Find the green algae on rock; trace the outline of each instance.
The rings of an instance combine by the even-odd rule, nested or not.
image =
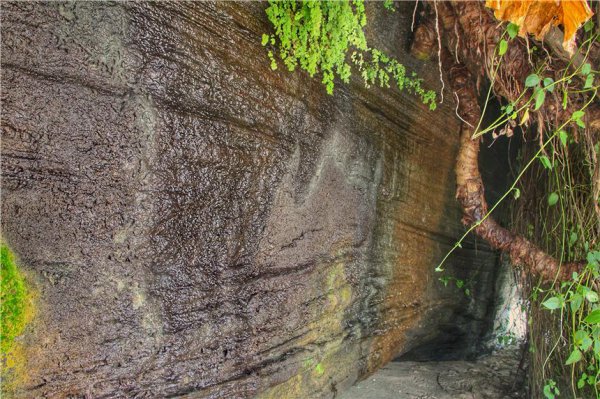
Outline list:
[[[13,346],[15,338],[22,334],[28,321],[30,320],[32,315],[31,296],[26,284],[23,274],[18,269],[12,253],[6,244],[2,243],[0,249],[0,348],[2,368],[12,368],[15,363],[12,358]]]

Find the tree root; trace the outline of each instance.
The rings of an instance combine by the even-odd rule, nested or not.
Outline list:
[[[580,271],[585,265],[584,261],[563,264],[520,235],[515,234],[501,226],[488,213],[488,206],[484,196],[484,187],[479,168],[478,158],[480,146],[480,138],[472,138],[474,132],[472,126],[477,126],[482,113],[478,100],[475,80],[471,71],[475,70],[476,75],[484,75],[487,56],[477,52],[479,45],[475,42],[462,44],[463,54],[452,54],[452,48],[458,49],[458,40],[478,41],[485,44],[483,51],[493,51],[500,36],[497,25],[478,2],[456,2],[450,4],[443,2],[439,8],[446,41],[441,61],[448,74],[449,81],[458,103],[457,111],[464,123],[460,133],[460,147],[455,168],[457,183],[456,197],[463,209],[463,224],[468,225],[475,225],[474,231],[494,248],[509,254],[513,265],[521,265],[526,272],[547,282],[569,280],[575,271]],[[528,57],[515,46],[511,54],[516,62],[505,62],[500,71],[500,75],[512,76],[507,80],[497,79],[495,83],[496,93],[511,98],[517,90],[521,90],[523,72],[530,70],[530,66],[523,64]],[[426,21],[417,30],[412,52],[422,59],[426,57],[427,51],[434,52],[432,24]],[[465,65],[459,61],[459,57],[468,59]],[[460,14],[452,8],[459,7]],[[519,71],[514,74],[509,73],[514,69]]]
[[[509,254],[513,264],[523,266],[527,272],[540,277],[547,282],[557,279],[562,280],[570,279],[574,271],[580,271],[584,265],[583,261],[563,264],[523,237],[516,235],[499,225],[488,213],[488,206],[484,196],[484,187],[478,164],[478,157],[480,146],[480,139],[472,139],[473,130],[465,123],[461,129],[460,147],[455,168],[457,183],[456,197],[464,210],[463,222],[467,225],[478,224],[474,231],[493,247]],[[469,123],[476,124],[481,114],[473,79],[465,66],[457,63],[447,55],[443,59],[445,70],[449,72],[450,85],[459,98],[459,112]]]

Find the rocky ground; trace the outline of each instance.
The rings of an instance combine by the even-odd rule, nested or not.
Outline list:
[[[520,358],[520,352],[516,349],[500,351],[474,361],[415,362],[411,361],[400,361],[392,362],[368,378],[362,381],[340,396],[339,399],[362,399],[366,398],[391,399],[476,399],[525,398],[525,373],[519,368]]]

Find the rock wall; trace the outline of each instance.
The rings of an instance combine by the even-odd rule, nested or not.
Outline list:
[[[453,165],[458,143],[458,127],[451,102],[431,113],[412,96],[395,91],[338,85],[334,96],[327,96],[320,82],[301,73],[272,72],[259,36],[270,29],[264,13],[265,3],[121,3],[85,2],[39,3],[2,3],[2,236],[16,253],[38,294],[37,317],[24,337],[28,371],[15,376],[15,397],[202,397],[215,398],[268,397],[330,397],[399,354],[444,335],[450,347],[472,350],[486,323],[485,314],[493,287],[495,257],[486,247],[469,242],[448,262],[449,276],[472,276],[470,297],[439,282],[434,267],[463,231],[454,197]],[[384,13],[380,4],[369,4],[370,37],[430,82],[438,82],[437,65],[421,65],[406,55],[412,8],[407,2],[395,13]]]

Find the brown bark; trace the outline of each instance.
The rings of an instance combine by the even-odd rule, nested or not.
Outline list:
[[[488,208],[484,195],[484,188],[478,165],[478,158],[480,143],[480,139],[472,139],[472,129],[465,122],[461,129],[460,147],[455,169],[457,181],[457,199],[461,205],[464,213],[463,222],[467,225],[478,224],[474,231],[483,238],[493,247],[509,254],[513,264],[523,266],[527,272],[540,277],[545,281],[551,281],[555,279],[564,280],[569,279],[574,271],[579,271],[584,264],[578,262],[561,265],[559,261],[546,253],[528,240],[507,230],[498,224],[491,216],[487,216]],[[459,101],[459,113],[466,121],[473,125],[478,122],[481,112],[478,102],[473,78],[467,68],[453,60],[447,52],[442,61],[449,78],[451,89],[457,94]]]

